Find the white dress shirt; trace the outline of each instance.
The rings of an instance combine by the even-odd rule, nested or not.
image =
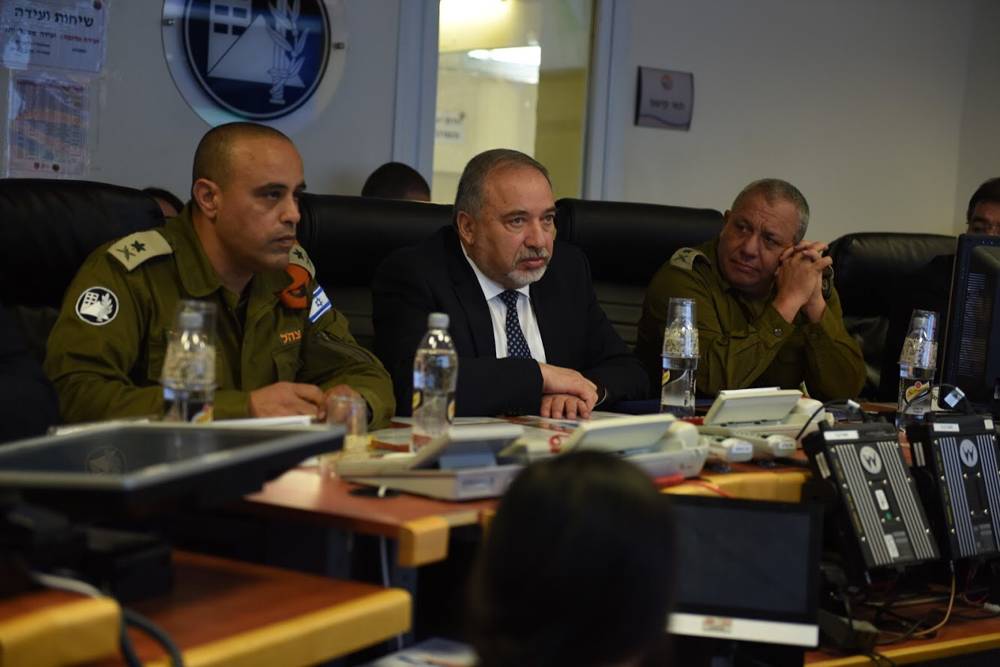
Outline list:
[[[483,291],[491,316],[497,358],[504,358],[508,356],[507,348],[506,321],[507,307],[499,296],[506,288],[487,277],[469,256],[464,247],[460,242],[463,253],[473,270]],[[545,363],[546,359],[544,347],[534,312],[530,304],[529,286],[518,288],[517,313],[521,328],[533,358],[540,363]]]

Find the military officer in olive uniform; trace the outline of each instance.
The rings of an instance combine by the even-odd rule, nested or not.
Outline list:
[[[656,387],[660,387],[662,338],[669,297],[686,297],[696,299],[700,355],[697,379],[699,393],[715,396],[719,390],[764,386],[798,388],[803,381],[811,396],[824,400],[855,397],[864,382],[864,364],[858,345],[844,329],[839,298],[825,272],[833,260],[822,255],[827,245],[803,240],[809,219],[808,203],[793,185],[777,179],[766,179],[750,183],[735,199],[719,237],[698,247],[679,249],[654,277],[646,293],[638,334],[636,351]]]
[[[299,193],[304,189],[302,160],[291,141],[275,129],[250,123],[234,123],[212,129],[202,138],[195,155],[191,203],[161,228],[140,232],[97,249],[85,262],[68,290],[60,316],[49,338],[45,370],[57,388],[63,420],[73,422],[162,413],[163,399],[159,382],[169,332],[179,299],[199,299],[217,304],[215,418],[306,414],[323,417],[326,394],[360,394],[369,405],[372,426],[385,425],[395,409],[391,379],[378,359],[355,343],[344,317],[337,312],[315,280],[313,264],[296,241]]]

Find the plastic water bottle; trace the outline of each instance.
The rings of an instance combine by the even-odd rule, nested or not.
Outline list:
[[[454,418],[455,408],[454,400],[458,371],[458,359],[448,330],[449,316],[444,313],[431,313],[428,318],[428,330],[417,349],[414,361],[413,384],[413,424],[412,447],[415,451],[434,438],[446,433]]]
[[[897,411],[897,427],[902,428],[909,424],[923,421],[932,408],[932,387],[936,368],[937,346],[936,340],[937,322],[937,312],[916,309],[912,314],[908,333],[903,345],[899,362],[900,368],[900,378]]]
[[[164,398],[164,421],[197,422],[212,422],[215,382],[215,358],[214,331],[216,311],[215,304],[197,301],[182,301],[178,306],[173,330],[170,334],[161,379]]]
[[[664,333],[662,352],[661,412],[668,412],[679,417],[693,416],[695,411],[696,372],[698,364],[698,333],[696,323],[696,305],[694,299],[678,298],[671,298],[668,304],[667,322]]]

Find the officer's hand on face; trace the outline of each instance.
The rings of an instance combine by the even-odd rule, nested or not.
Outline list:
[[[575,370],[551,365],[543,363],[539,363],[543,381],[542,395],[555,394],[566,394],[575,396],[585,403],[588,409],[592,409],[598,400],[596,384],[592,382]]]
[[[821,300],[822,271],[832,264],[832,259],[820,255],[826,244],[820,243],[802,242],[786,249],[781,255],[775,281],[777,292],[773,305],[786,322],[792,322],[797,314],[807,303],[811,304],[811,313],[820,305],[815,301],[814,294],[818,294]]]
[[[591,412],[591,407],[586,402],[575,396],[566,394],[545,394],[542,399],[539,416],[556,419],[589,419]]]
[[[324,394],[320,388],[310,384],[286,382],[278,382],[250,392],[249,403],[250,414],[254,417],[261,417],[305,415],[320,419],[324,418],[325,407]]]

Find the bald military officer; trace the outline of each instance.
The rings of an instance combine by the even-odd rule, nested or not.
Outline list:
[[[700,358],[697,374],[697,391],[713,396],[723,389],[769,386],[796,388],[804,382],[811,395],[824,400],[856,397],[866,374],[860,349],[844,328],[838,295],[823,272],[833,261],[824,255],[825,243],[804,241],[810,212],[804,196],[791,184],[778,179],[763,179],[745,186],[725,215],[725,222],[719,237],[697,247],[679,249],[654,277],[646,293],[635,351],[658,387],[661,370],[660,357],[667,304],[670,297],[686,297],[696,299]]]
[[[323,415],[326,394],[360,394],[369,406],[372,426],[385,425],[394,411],[392,383],[382,364],[353,340],[344,317],[336,311],[314,279],[314,266],[296,240],[299,195],[304,188],[302,160],[290,139],[271,127],[242,122],[218,126],[204,135],[195,154],[191,203],[161,228],[140,232],[97,249],[86,261],[67,291],[62,310],[49,339],[45,369],[58,390],[62,418],[71,422],[163,413],[163,398],[159,383],[167,341],[178,302],[183,299],[203,300],[217,305],[215,418],[220,419],[254,416]]]

